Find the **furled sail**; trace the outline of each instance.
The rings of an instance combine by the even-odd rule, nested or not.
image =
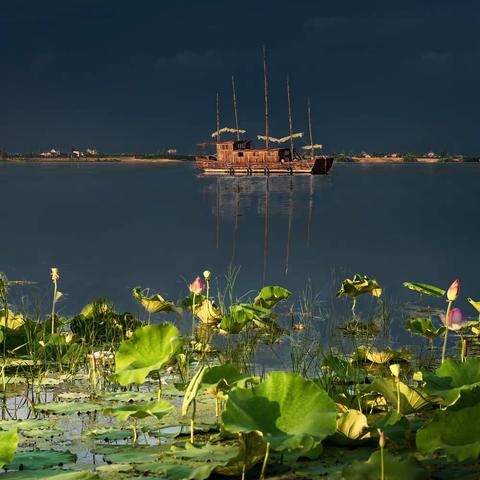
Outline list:
[[[318,149],[322,149],[323,147],[323,145],[319,144],[313,144],[315,145],[311,145],[303,146],[302,149],[307,150]]]
[[[246,130],[238,129],[228,127],[224,127],[216,131],[211,134],[212,137],[218,137],[220,134],[225,133],[237,133],[242,134],[246,133]]]
[[[269,141],[276,143],[283,143],[291,139],[304,137],[303,136],[303,132],[299,132],[297,133],[293,133],[290,137],[290,135],[280,138],[270,137],[268,137]],[[266,140],[266,136],[262,135],[257,135],[257,139],[260,140]]]

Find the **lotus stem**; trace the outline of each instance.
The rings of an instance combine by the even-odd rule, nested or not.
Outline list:
[[[219,412],[220,410],[219,405],[219,400],[217,396],[215,399],[215,412],[216,422],[218,426],[219,420]]]
[[[453,301],[448,301],[447,312],[446,311],[445,324],[446,322],[445,329],[444,340],[443,344],[442,353],[441,364],[443,364],[444,363],[447,345],[449,327],[450,317],[450,313]]]
[[[195,323],[195,311],[196,295],[197,294],[193,293],[192,313],[192,329],[191,334],[193,340],[194,335]]]
[[[54,326],[55,322],[55,307],[57,295],[57,280],[53,279],[54,288],[53,295],[52,307],[51,318],[51,332],[53,336],[55,330]]]
[[[137,440],[137,420],[135,417],[133,420],[133,446],[136,446]]]
[[[381,463],[381,480],[385,480],[384,462],[384,447],[382,446],[380,447]]]
[[[263,463],[260,476],[260,480],[264,480],[265,478],[265,473],[269,458],[270,444],[271,443],[267,442],[264,460]]]
[[[352,306],[351,311],[352,309],[352,314],[354,321],[356,317],[356,310],[355,312],[356,304],[356,297],[353,298]]]
[[[242,467],[242,473],[241,480],[245,480],[246,464],[244,463]]]
[[[192,443],[193,445],[194,439],[194,422],[196,411],[196,401],[195,398],[192,402],[193,406],[192,410],[192,414],[190,422],[190,443]]]
[[[158,373],[158,380],[159,384],[157,392],[157,402],[159,402],[161,398],[161,392],[162,388],[161,377],[160,372],[156,372]]]
[[[463,338],[463,336],[461,336],[461,361],[462,363],[465,361],[467,354],[467,339]]]
[[[400,407],[401,403],[400,402],[400,382],[399,378],[396,378],[397,399],[397,410],[398,414],[401,414]]]

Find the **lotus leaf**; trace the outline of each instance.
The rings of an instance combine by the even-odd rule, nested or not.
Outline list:
[[[114,463],[121,463],[140,464],[148,462],[153,462],[158,460],[163,451],[164,450],[157,446],[134,446],[136,447],[128,446],[103,446],[96,449],[94,453],[103,454],[106,461]]]
[[[186,415],[191,404],[196,398],[199,389],[202,381],[203,376],[208,369],[208,367],[204,365],[205,366],[201,366],[194,376],[193,376],[186,389],[185,392],[182,405],[182,415],[184,416]]]
[[[410,433],[410,423],[407,417],[400,414],[394,410],[389,412],[377,422],[374,426],[384,432],[387,438],[391,441],[398,444],[404,443],[406,439]]]
[[[157,462],[153,462],[142,464],[136,466],[136,470],[158,474],[159,474],[170,480],[204,480],[208,479],[218,465],[217,463],[212,462],[205,464],[199,463],[185,463],[179,464],[175,463]]]
[[[366,374],[361,370],[353,365],[352,362],[348,361],[336,356],[332,355],[327,355],[323,360],[322,365],[327,368],[336,375],[339,381],[346,384],[355,383],[364,383],[366,378]]]
[[[263,435],[265,441],[271,444],[272,448],[280,451],[287,450],[296,450],[299,454],[306,455],[317,453],[321,447],[321,441],[327,436],[334,433],[336,429],[336,411],[334,402],[327,393],[313,382],[293,373],[281,372],[271,372],[264,382],[250,389],[237,388],[231,391],[225,409],[222,414],[223,426],[225,430],[231,433],[246,433],[258,431]]]
[[[151,314],[162,312],[177,312],[177,308],[174,303],[170,301],[166,301],[161,295],[157,294],[150,296],[145,296],[143,291],[142,291],[141,287],[135,287],[132,291],[133,297]]]
[[[421,294],[427,295],[439,298],[445,295],[445,290],[439,288],[434,286],[417,282],[404,282],[403,285],[408,289],[416,291]]]
[[[404,457],[395,456],[385,450],[384,455],[385,480],[421,480],[429,478],[429,474],[415,458],[412,454]],[[377,480],[380,478],[381,464],[381,458],[380,451],[377,451],[372,454],[367,462],[354,461],[351,466],[347,467],[343,470],[343,474],[342,479],[347,480]]]
[[[279,286],[267,286],[263,287],[255,299],[254,304],[258,306],[270,309],[274,307],[278,303],[283,300],[287,299],[291,294],[291,292],[284,288]]]
[[[360,346],[356,351],[352,357],[352,362],[366,362],[366,361],[377,364],[383,364],[391,362],[397,362],[408,361],[411,356],[411,352],[405,349],[397,351],[387,348],[383,351],[379,351],[373,347],[368,347]]]
[[[115,356],[116,370],[115,377],[122,386],[126,386],[132,383],[142,384],[150,373],[159,370],[178,353],[183,344],[180,334],[177,328],[172,325],[167,323],[154,326],[146,326],[136,330],[131,338],[122,342]]]
[[[207,444],[200,447],[187,443],[184,448],[172,447],[172,451],[167,453],[178,458],[192,460],[196,461],[211,462],[218,464],[214,472],[223,475],[239,475],[245,465],[245,471],[249,470],[265,456],[265,445],[261,437],[255,433],[241,435],[238,444]]]
[[[103,407],[98,404],[83,402],[53,402],[55,403],[42,404],[38,404],[34,406],[37,411],[44,412],[59,415],[69,414],[73,414],[88,413],[101,410]]]
[[[458,398],[461,391],[471,389],[480,385],[480,357],[468,357],[464,362],[460,362],[454,359],[446,359],[442,365],[436,369],[435,374],[427,373],[423,375],[426,382],[425,389],[428,394],[442,398],[447,403],[452,403]]]
[[[153,401],[156,395],[149,392],[141,392],[128,391],[124,392],[108,392],[104,393],[101,397],[102,399],[107,401],[124,402],[128,403],[130,402],[145,401],[150,402],[148,401]]]
[[[259,379],[250,375],[241,373],[237,368],[230,364],[224,364],[222,365],[212,367],[205,372],[202,379],[202,387],[206,388],[211,393],[216,395],[219,391],[226,392],[234,386],[238,386],[242,388],[245,388],[248,382],[258,383]]]
[[[121,421],[125,421],[130,417],[138,419],[146,418],[151,416],[160,419],[169,413],[174,407],[168,402],[162,399],[157,402],[153,402],[146,404],[128,404],[115,407],[110,407],[104,410],[105,415],[111,414]]]
[[[250,304],[238,304],[230,307],[229,313],[223,316],[219,326],[221,330],[231,334],[239,333],[247,323],[254,321],[258,321],[271,315],[271,311],[267,308],[258,305]]]
[[[34,450],[32,451],[17,452],[12,462],[4,467],[8,470],[40,470],[55,466],[62,466],[65,464],[76,462],[77,456],[69,451],[43,450]]]
[[[476,388],[475,391],[461,391],[458,400],[445,410],[437,410],[434,414],[432,420],[417,431],[416,440],[418,449],[423,453],[432,453],[438,451],[444,452],[458,461],[478,458],[480,454],[480,424],[477,420],[480,414],[480,388]]]
[[[429,401],[418,391],[402,382],[398,382],[400,393],[400,412],[403,414],[409,414],[417,411],[429,404]],[[376,378],[371,384],[364,388],[364,392],[377,392],[382,394],[389,403],[396,406],[397,404],[397,383],[395,379],[391,377],[386,378]]]
[[[382,293],[382,289],[378,283],[375,279],[370,279],[366,276],[358,274],[355,274],[353,279],[345,279],[342,283],[341,289],[337,292],[336,296],[339,297],[343,296],[356,297],[362,294],[368,293],[376,297],[380,297]]]
[[[5,310],[0,310],[0,326],[3,327],[8,326],[6,327],[12,330],[15,330],[21,327],[25,324],[25,320],[22,314],[17,312],[13,312],[10,310],[8,310],[8,320],[5,314]],[[7,326],[6,324],[7,321]]]
[[[69,470],[58,469],[52,470],[49,469],[41,471],[37,470],[33,471],[21,471],[2,474],[2,479],[9,480],[9,479],[16,480],[37,480],[42,478],[60,480],[94,480],[99,479],[98,475],[91,472],[67,471]]]
[[[210,299],[205,299],[199,306],[195,308],[195,314],[201,321],[203,323],[207,325],[215,325],[219,323],[222,317],[222,313],[219,307],[213,303]]]
[[[5,431],[0,432],[0,468],[6,464],[12,462],[17,448],[19,439],[17,430],[15,428],[11,430]]]
[[[425,318],[417,317],[408,320],[405,326],[406,329],[410,332],[417,335],[421,335],[429,339],[434,339],[441,335],[445,332],[445,327],[435,328],[430,318]]]
[[[480,301],[474,301],[471,297],[467,298],[468,302],[480,313]]]
[[[361,411],[350,409],[339,415],[337,419],[337,430],[334,439],[335,442],[341,444],[349,444],[353,441],[364,440],[369,438],[370,434],[368,431],[368,425],[367,418]]]

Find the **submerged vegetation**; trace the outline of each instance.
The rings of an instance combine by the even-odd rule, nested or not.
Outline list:
[[[175,302],[139,286],[131,294],[145,314],[142,319],[128,312],[120,313],[105,299],[95,300],[74,317],[60,317],[57,303],[62,301],[60,272],[52,267],[52,303],[48,315],[35,318],[14,308],[10,291],[29,282],[13,281],[0,274],[0,314],[2,419],[0,423],[0,464],[5,479],[53,478],[64,479],[116,478],[186,479],[232,478],[441,479],[455,475],[461,479],[480,478],[480,372],[480,358],[475,352],[480,332],[480,302],[468,297],[473,317],[467,318],[455,304],[461,295],[458,279],[447,290],[417,282],[403,283],[420,302],[406,312],[405,331],[421,340],[416,351],[384,343],[391,313],[380,282],[359,274],[342,282],[335,302],[346,300],[352,308],[342,322],[323,322],[322,310],[309,285],[295,302],[291,292],[281,286],[269,285],[255,293],[236,297],[234,287],[238,270],[231,270],[214,293],[212,274],[208,270],[187,286],[186,297]],[[275,368],[262,361],[267,353],[276,360]]]

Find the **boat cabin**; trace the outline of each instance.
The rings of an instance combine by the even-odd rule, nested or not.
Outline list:
[[[278,162],[284,163],[292,161],[291,154],[291,150],[288,148],[268,148],[270,149],[251,148],[251,141],[243,140],[238,141],[226,141],[217,143],[217,153],[216,157],[218,161],[230,164],[243,165]]]

